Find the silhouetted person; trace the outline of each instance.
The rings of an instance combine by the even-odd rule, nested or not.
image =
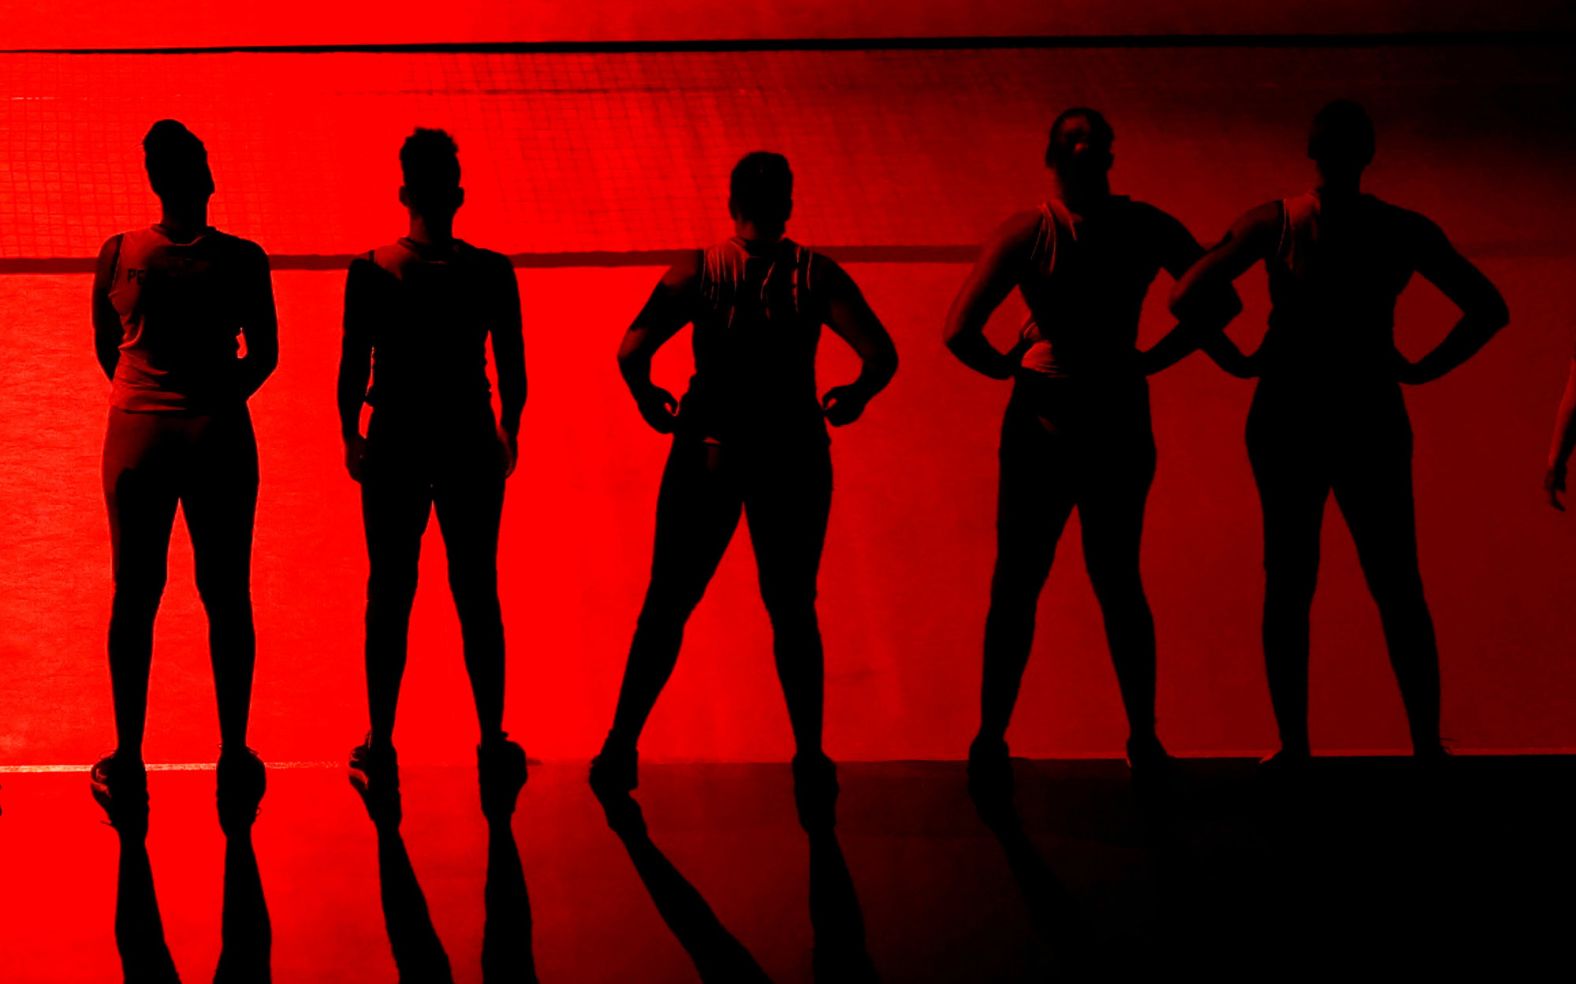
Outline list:
[[[175,984],[179,977],[165,938],[146,843],[146,828],[139,829],[128,823],[117,827],[120,843],[117,880],[114,932],[125,981],[140,984]]]
[[[222,921],[221,926],[222,948],[214,979],[216,984],[262,984],[271,980],[271,923],[262,886],[249,825],[239,825],[226,835]]]
[[[824,826],[809,831],[809,907],[814,940],[812,967],[814,979],[821,982],[874,982],[880,978],[868,950],[863,915],[851,874],[833,827]]]
[[[666,925],[691,958],[702,982],[769,982],[769,977],[739,940],[722,923],[700,893],[652,842],[639,804],[625,791],[599,786],[594,789],[610,828],[623,844],[641,880]]]
[[[369,565],[365,655],[371,727],[366,739],[351,755],[351,768],[361,773],[375,796],[398,795],[397,759],[392,739],[424,531],[435,508],[447,553],[449,581],[462,630],[463,650],[479,723],[478,767],[485,811],[510,808],[527,775],[525,754],[502,730],[505,669],[504,636],[497,584],[497,549],[506,478],[514,471],[526,382],[518,284],[508,258],[453,237],[453,219],[464,200],[456,144],[441,130],[417,129],[400,150],[404,182],[398,197],[409,213],[409,235],[353,261],[347,279],[338,402],[348,472],[361,486]],[[494,419],[486,368],[486,347],[490,338],[496,364],[501,420]],[[363,402],[374,407],[365,438],[359,423]]]
[[[775,661],[795,739],[794,778],[800,811],[829,812],[837,791],[835,767],[822,748],[823,654],[815,607],[817,577],[833,485],[826,422],[838,427],[853,422],[895,373],[897,358],[891,340],[852,280],[836,263],[784,236],[792,207],[792,175],[785,157],[760,151],[742,158],[732,172],[729,207],[737,235],[684,257],[665,274],[623,339],[619,365],[642,415],[655,430],[675,434],[659,492],[651,578],[633,639],[612,728],[590,771],[592,784],[608,790],[633,790],[637,784],[637,743],[645,722],[675,665],[687,619],[699,602],[743,514],[748,522],[764,602],[773,628]],[[695,372],[682,404],[649,379],[652,354],[687,324],[693,324]],[[851,385],[833,387],[817,400],[815,354],[822,324],[828,325],[858,353],[863,369]]]
[[[393,957],[401,984],[440,984],[454,980],[449,959],[433,924],[425,897],[415,873],[400,830],[402,816],[398,800],[375,789],[362,772],[352,772],[351,783],[361,797],[376,831],[381,904]]]
[[[1262,502],[1266,577],[1263,637],[1268,680],[1282,747],[1267,763],[1277,769],[1305,764],[1310,752],[1307,724],[1309,617],[1318,570],[1321,525],[1326,500],[1332,491],[1352,534],[1365,577],[1378,607],[1389,652],[1407,712],[1415,755],[1430,759],[1443,755],[1439,730],[1439,675],[1435,634],[1419,574],[1411,469],[1412,432],[1400,386],[1436,379],[1470,358],[1509,318],[1498,291],[1427,218],[1360,192],[1360,177],[1374,154],[1374,129],[1364,109],[1348,100],[1321,108],[1313,123],[1307,151],[1321,175],[1315,191],[1255,207],[1237,220],[1227,234],[1176,286],[1172,310],[1182,313],[1262,260],[1268,276],[1272,308],[1263,345],[1249,358],[1220,334],[1207,347],[1222,367],[1236,375],[1260,377],[1247,422],[1247,448]],[[1393,338],[1395,301],[1415,271],[1434,284],[1461,309],[1463,315],[1439,346],[1413,363],[1399,354]]]
[[[203,143],[178,121],[161,119],[150,128],[143,142],[149,180],[161,203],[161,220],[151,227],[110,237],[99,254],[93,284],[93,321],[98,361],[113,385],[102,467],[113,549],[114,595],[108,643],[117,739],[116,750],[92,768],[94,794],[117,825],[146,810],[147,796],[142,750],[155,616],[166,579],[168,545],[178,503],[190,533],[198,591],[207,614],[222,743],[217,769],[221,822],[250,822],[265,789],[264,765],[246,745],[255,652],[250,586],[250,557],[258,480],[257,449],[246,402],[278,364],[277,325],[267,256],[258,245],[209,227],[206,208],[215,188]]]
[[[1176,278],[1203,252],[1181,223],[1159,209],[1110,192],[1113,131],[1100,112],[1077,106],[1058,115],[1050,130],[1045,157],[1055,191],[1041,206],[1012,215],[989,239],[946,316],[947,347],[967,366],[991,378],[1015,380],[1001,432],[996,561],[985,633],[980,727],[968,753],[971,783],[1010,786],[1011,775],[1005,736],[1031,650],[1036,608],[1066,521],[1076,507],[1080,515],[1086,568],[1098,599],[1130,729],[1126,755],[1136,771],[1164,766],[1168,758],[1155,729],[1155,632],[1138,565],[1143,513],[1156,462],[1146,378],[1193,351],[1205,333],[1226,322],[1238,302],[1224,293],[1209,317],[1178,325],[1149,351],[1136,348],[1140,311],[1149,286],[1162,268]],[[983,336],[991,312],[1016,288],[1031,312],[1019,342],[1005,354]]]
[[[1548,464],[1545,480],[1545,489],[1554,508],[1563,511],[1564,507],[1559,495],[1567,490],[1567,466],[1573,451],[1576,447],[1576,357],[1573,357],[1564,394],[1559,408],[1548,458]]]

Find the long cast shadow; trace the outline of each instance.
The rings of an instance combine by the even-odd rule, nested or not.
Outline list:
[[[537,982],[532,939],[532,918],[527,888],[517,844],[507,817],[489,820],[488,862],[485,892],[485,916],[482,958],[483,982]]]
[[[809,831],[810,868],[809,879],[809,903],[814,942],[812,965],[815,980],[819,982],[872,982],[880,979],[868,950],[863,915],[852,878],[835,831],[829,827]]]
[[[1013,877],[1023,898],[1041,949],[1037,955],[1041,964],[1037,971],[1048,974],[1073,975],[1096,969],[1091,966],[1091,927],[1074,897],[1030,838],[1010,793],[1002,791],[971,791],[971,797],[979,816],[999,842]]]
[[[361,785],[353,784],[361,796],[376,830],[381,904],[393,958],[401,984],[452,984],[453,976],[448,956],[432,922],[426,899],[416,876],[399,828],[401,815],[397,802],[371,795]]]
[[[271,981],[271,924],[249,828],[227,835],[221,927],[222,949],[214,977],[215,984],[266,984]]]
[[[120,841],[117,881],[117,895],[114,930],[125,981],[140,984],[164,984],[180,980],[165,939],[146,843],[146,831],[118,830]]]
[[[642,882],[664,921],[691,958],[702,982],[763,982],[771,980],[742,943],[726,929],[700,893],[661,852],[651,839],[639,804],[627,793],[598,793],[609,827],[623,844]]]

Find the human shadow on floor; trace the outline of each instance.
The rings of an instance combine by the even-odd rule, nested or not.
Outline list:
[[[691,958],[703,982],[763,982],[771,979],[740,941],[727,930],[700,893],[665,856],[651,839],[639,804],[626,793],[604,791],[597,794],[609,827],[623,844],[640,878],[663,920]]]

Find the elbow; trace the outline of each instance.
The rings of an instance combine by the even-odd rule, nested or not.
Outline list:
[[[1496,332],[1507,326],[1510,321],[1510,313],[1507,304],[1501,295],[1496,291],[1484,306],[1480,317],[1491,332]]]
[[[883,384],[893,379],[898,369],[899,361],[895,348],[889,347],[870,362],[870,367]]]
[[[969,334],[967,326],[961,322],[949,319],[943,330],[943,342],[946,348],[955,356],[961,357],[967,346],[966,339]]]

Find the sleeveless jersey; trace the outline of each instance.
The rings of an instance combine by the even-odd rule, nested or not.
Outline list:
[[[157,226],[121,234],[108,295],[122,325],[122,339],[112,383],[111,404],[118,409],[142,412],[206,412],[244,401],[240,354],[240,335],[248,302],[267,277],[267,257],[255,243],[209,228],[188,244],[172,242]]]
[[[479,416],[483,410],[491,413],[491,390],[486,371],[488,334],[491,329],[518,321],[518,296],[514,271],[507,256],[454,239],[450,246],[438,247],[404,238],[373,250],[353,262],[347,279],[346,332],[363,336],[372,347],[372,384],[365,400],[388,417],[454,418]]]
[[[831,261],[788,239],[757,246],[755,253],[737,236],[703,250],[700,267],[698,309],[692,320],[695,371],[683,401],[681,420],[711,441],[827,437],[814,375],[816,351],[826,310],[819,283]]]
[[[1064,204],[1054,199],[1041,204],[1039,225],[1019,287],[1030,313],[1021,333],[1029,344],[1020,362],[1023,369],[1039,377],[1062,378],[1137,374],[1138,323],[1147,290],[1162,266],[1166,250],[1175,246],[1177,236],[1187,236],[1179,223],[1155,207],[1120,196],[1111,196],[1100,208],[1076,223]]]
[[[1366,194],[1355,200],[1333,228],[1324,215],[1320,195],[1310,192],[1280,201],[1281,228],[1276,250],[1265,260],[1271,304],[1269,328],[1259,354],[1265,377],[1394,380],[1394,308],[1416,267],[1416,253],[1422,237],[1433,227],[1424,218]]]

